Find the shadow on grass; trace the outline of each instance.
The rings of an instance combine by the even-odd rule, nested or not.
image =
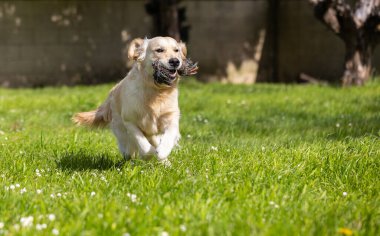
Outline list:
[[[106,170],[119,167],[121,165],[126,162],[118,161],[114,161],[111,157],[106,154],[97,154],[93,155],[82,152],[75,153],[71,152],[67,152],[60,156],[56,162],[58,168],[68,171],[75,171],[98,170]]]

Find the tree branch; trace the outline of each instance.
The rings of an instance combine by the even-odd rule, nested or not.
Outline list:
[[[351,7],[346,3],[342,0],[308,0],[313,5],[314,9],[314,13],[315,17],[328,27],[328,28],[334,32],[339,36],[343,38],[342,32],[342,28],[346,28],[351,27],[352,18],[352,14]]]
[[[364,25],[368,18],[373,17],[371,16],[379,15],[379,12],[380,0],[360,0],[356,5],[356,9],[354,15],[353,13],[353,18],[355,22],[357,28],[361,28]]]
[[[367,17],[365,22],[362,24],[362,28],[369,39],[370,43],[374,48],[379,42],[380,44],[380,1],[378,1],[378,5],[373,7]]]

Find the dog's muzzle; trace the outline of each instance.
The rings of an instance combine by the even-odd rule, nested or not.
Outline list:
[[[153,62],[152,64],[154,71],[153,75],[154,79],[157,84],[164,84],[169,86],[173,84],[177,77],[177,70],[167,68],[164,64],[157,60],[158,61]]]
[[[170,86],[175,82],[179,74],[181,76],[186,76],[195,75],[197,72],[198,68],[197,63],[193,63],[190,59],[186,59],[183,63],[181,67],[176,70],[177,69],[170,69],[168,68],[162,63],[158,60],[154,61],[152,64],[154,71],[153,76],[156,83],[165,85]]]

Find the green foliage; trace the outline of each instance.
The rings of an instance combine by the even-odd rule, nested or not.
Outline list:
[[[181,126],[182,137],[179,148],[171,154],[172,168],[167,168],[154,161],[148,162],[138,161],[123,163],[113,136],[109,130],[92,130],[74,127],[70,120],[73,113],[93,109],[105,99],[111,85],[90,87],[0,90],[0,234],[11,235],[51,235],[54,228],[62,235],[159,235],[166,231],[171,235],[337,235],[339,228],[349,229],[347,234],[380,235],[380,84],[375,82],[362,87],[349,88],[285,85],[266,85],[242,86],[214,84],[201,84],[190,80],[183,83],[180,88]],[[33,216],[33,223],[29,228],[26,220],[20,223],[21,217]]]

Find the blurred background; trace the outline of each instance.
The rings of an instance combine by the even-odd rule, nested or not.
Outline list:
[[[326,81],[334,83],[340,81],[344,70],[346,46],[340,38],[332,31],[317,19],[311,0],[254,0],[248,1],[230,0],[208,1],[177,0],[117,1],[49,1],[0,1],[0,87],[38,87],[58,85],[94,84],[121,80],[132,66],[127,62],[126,49],[131,40],[137,37],[153,37],[157,35],[169,35],[188,44],[189,58],[199,62],[200,68],[198,79],[205,82],[214,81],[251,84],[257,82],[282,82],[286,83]],[[380,53],[377,49],[372,56],[372,75],[380,70]]]

